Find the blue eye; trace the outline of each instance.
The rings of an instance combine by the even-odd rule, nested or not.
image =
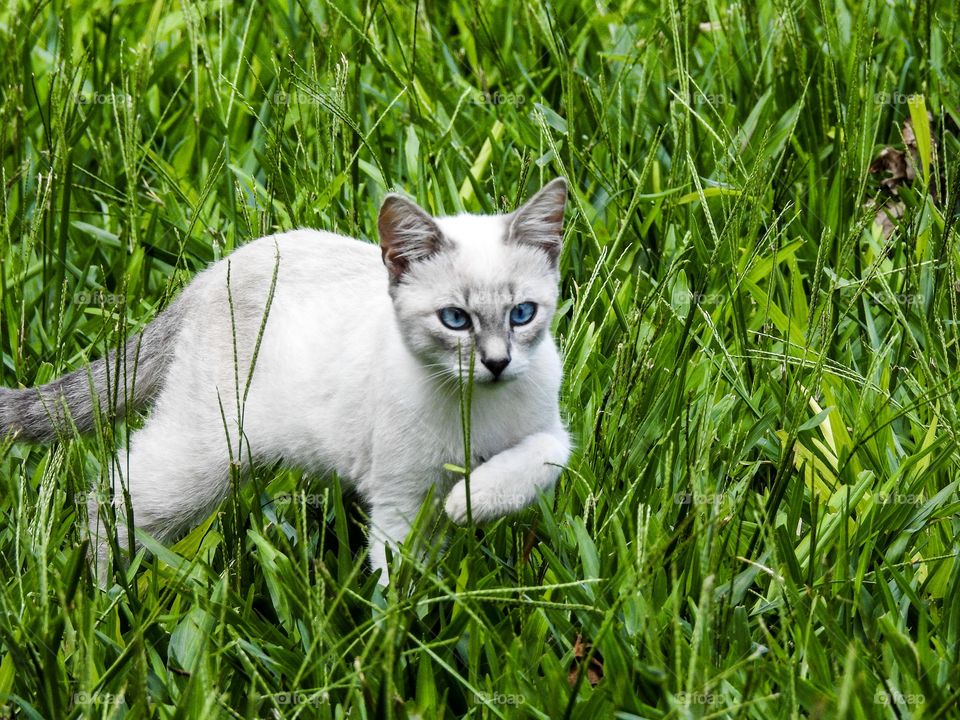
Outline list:
[[[537,305],[532,302],[523,302],[513,307],[510,314],[510,321],[513,326],[518,326],[527,324],[532,320],[536,313],[537,309]]]
[[[457,307],[451,306],[440,309],[438,312],[438,316],[443,325],[452,330],[463,330],[469,328],[471,325],[470,317],[466,311]]]

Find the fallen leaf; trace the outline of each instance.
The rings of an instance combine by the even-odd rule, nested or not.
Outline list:
[[[873,222],[880,227],[884,239],[888,239],[896,228],[896,221],[903,217],[905,210],[905,206],[903,202],[898,200],[890,200],[877,211]],[[878,207],[876,201],[871,199],[864,206],[869,209]]]
[[[907,182],[912,182],[915,176],[913,163],[907,159],[907,154],[892,147],[885,147],[869,167],[869,172],[873,174],[886,173],[886,177],[881,180],[880,185],[893,194],[897,194],[899,186]]]
[[[582,635],[578,634],[573,649],[574,656],[568,674],[568,682],[572,687],[578,682],[584,661],[591,652],[592,645],[583,641]],[[591,686],[596,686],[602,679],[604,674],[602,657],[598,653],[594,652],[586,669],[586,676]]]
[[[911,119],[906,118],[901,125],[901,134],[904,144],[903,150],[888,146],[883,148],[880,153],[869,166],[869,173],[883,175],[879,183],[882,190],[881,195],[866,202],[864,207],[868,209],[878,208],[873,222],[880,227],[884,239],[889,238],[897,227],[896,221],[903,217],[906,209],[904,203],[898,199],[900,187],[912,184],[916,177],[916,168],[920,162],[916,138]],[[931,183],[929,191],[935,203],[937,199],[935,184]],[[932,141],[935,149],[938,140],[934,137]],[[933,118],[931,114],[930,119],[933,125]]]
[[[528,531],[522,552],[522,562],[524,563],[528,562],[531,553],[538,541],[537,530],[537,524],[535,523],[533,527]]]

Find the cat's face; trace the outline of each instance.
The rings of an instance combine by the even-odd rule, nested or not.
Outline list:
[[[390,276],[390,292],[405,344],[438,377],[467,378],[473,352],[475,383],[503,382],[521,376],[528,369],[533,353],[546,336],[557,304],[559,255],[567,184],[560,178],[546,185],[532,200],[510,215],[464,215],[434,219],[411,201],[390,194],[381,208],[379,224],[383,257]]]

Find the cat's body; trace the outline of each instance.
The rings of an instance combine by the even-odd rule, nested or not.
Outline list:
[[[516,238],[518,215],[429,218],[410,202],[391,195],[380,214],[381,247],[330,233],[302,230],[254,240],[199,275],[126,352],[127,391],[137,403],[153,397],[153,409],[144,427],[132,435],[129,453],[119,453],[116,475],[129,488],[136,526],[167,541],[206,517],[230,490],[230,466],[277,462],[320,474],[334,471],[370,505],[371,521],[371,566],[386,570],[385,544],[402,541],[430,488],[437,485],[451,518],[463,522],[466,512],[465,484],[442,466],[465,462],[460,403],[472,347],[476,354],[471,409],[471,511],[476,520],[488,520],[526,506],[555,481],[570,449],[557,405],[562,366],[548,328],[556,303],[556,254]],[[89,426],[89,372],[69,384],[22,391],[0,390],[0,432],[14,428],[30,439],[49,439],[63,418],[55,409],[65,401],[73,416]],[[473,318],[468,328],[448,328],[450,310],[462,308]],[[94,387],[103,398],[109,360],[93,368]],[[535,303],[534,318],[517,325],[526,316],[516,308]],[[547,199],[556,219],[558,183]],[[527,221],[547,222],[542,214]]]

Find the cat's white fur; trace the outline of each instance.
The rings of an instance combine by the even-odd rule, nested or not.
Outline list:
[[[163,380],[148,419],[117,458],[116,481],[128,489],[136,525],[166,542],[206,517],[229,493],[231,461],[245,472],[250,463],[281,463],[315,473],[335,472],[367,502],[371,513],[369,563],[387,579],[386,545],[403,541],[431,486],[438,486],[448,516],[461,524],[467,517],[466,481],[443,469],[444,463],[464,464],[460,401],[472,350],[476,354],[471,413],[471,507],[473,519],[484,521],[519,510],[534,501],[538,491],[553,486],[571,449],[558,406],[562,367],[549,327],[557,302],[559,236],[566,186],[555,180],[523,210],[510,215],[429,218],[414,204],[392,195],[381,214],[381,247],[326,232],[300,230],[254,240],[194,278],[171,308],[178,319]],[[451,331],[441,324],[436,311],[449,305],[465,308],[475,316],[474,332]],[[530,325],[510,327],[509,310],[520,302],[537,302],[538,311]],[[511,360],[497,381],[481,360],[506,353]],[[121,548],[127,543],[123,521],[123,493],[116,492]],[[90,516],[96,532],[103,533],[93,502]],[[100,573],[104,572],[107,549],[100,539]]]

